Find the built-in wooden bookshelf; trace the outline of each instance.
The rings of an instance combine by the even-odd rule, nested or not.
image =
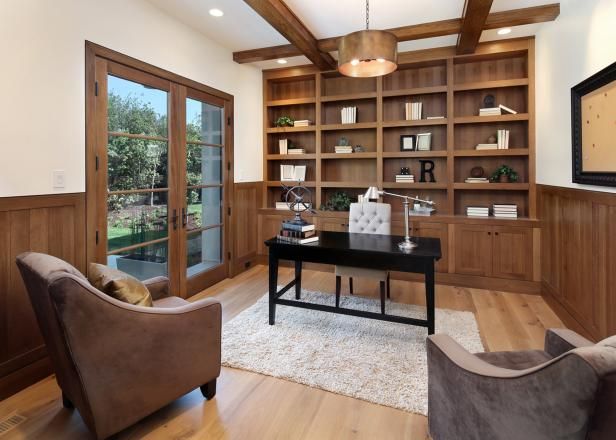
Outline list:
[[[466,207],[473,205],[488,206],[494,203],[514,203],[518,205],[519,222],[536,219],[534,108],[534,40],[530,38],[503,41],[473,55],[458,56],[453,52],[434,51],[434,58],[422,53],[415,62],[400,65],[397,71],[384,77],[359,79],[345,77],[336,72],[320,72],[311,66],[264,71],[264,208],[272,208],[281,197],[280,164],[306,165],[307,170],[305,185],[313,189],[315,208],[323,205],[334,192],[343,190],[353,198],[372,185],[398,193],[430,198],[437,203],[437,215],[446,218],[466,217]],[[465,182],[473,167],[481,166],[488,177],[502,164],[510,165],[519,174],[518,182],[474,184]],[[431,133],[431,151],[400,151],[400,135]],[[474,146],[486,141],[500,129],[510,130],[509,150],[478,150]],[[487,93],[494,96],[496,105],[503,104],[519,113],[494,116],[477,116]],[[314,121],[310,127],[276,128],[273,123],[281,116]],[[434,161],[436,182],[420,182],[420,159]],[[362,145],[363,153],[334,154],[334,147],[343,135],[353,145]],[[304,155],[280,155],[277,142],[283,138],[306,150]],[[406,102],[422,102],[424,120],[405,120]],[[357,106],[357,124],[342,124],[340,111],[345,106]],[[401,167],[410,167],[416,183],[395,183]],[[403,209],[399,201],[384,197],[397,212]],[[428,116],[443,116],[443,119],[424,119]],[[405,60],[414,58],[407,54]]]

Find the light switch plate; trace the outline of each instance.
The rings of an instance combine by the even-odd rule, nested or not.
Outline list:
[[[53,170],[53,188],[56,189],[61,189],[65,188],[65,171],[63,170]]]

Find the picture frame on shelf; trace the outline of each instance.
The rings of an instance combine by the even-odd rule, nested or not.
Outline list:
[[[401,135],[400,138],[400,151],[416,151],[417,135]]]
[[[616,186],[616,150],[614,146],[614,140],[616,136],[616,127],[613,116],[616,111],[616,62],[571,88],[572,146],[572,181],[576,183],[603,186]]]
[[[294,178],[293,180],[300,182],[304,182],[306,177],[306,166],[304,165],[296,165],[294,168]]]
[[[430,151],[431,149],[431,138],[432,134],[430,133],[420,133],[415,136],[417,137],[416,144],[416,150],[419,151]]]
[[[295,167],[292,165],[280,165],[280,180],[283,181],[295,181]]]

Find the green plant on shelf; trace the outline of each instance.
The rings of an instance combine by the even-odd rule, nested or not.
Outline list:
[[[278,127],[284,127],[289,126],[287,127],[292,127],[294,123],[294,120],[288,116],[280,116],[275,122],[275,126]]]
[[[328,201],[325,205],[321,205],[321,210],[334,211],[349,211],[351,202],[353,204],[353,200],[345,191],[337,191],[329,197]]]
[[[504,164],[496,169],[492,174],[490,178],[490,182],[499,182],[503,183],[506,181],[513,183],[517,182],[519,178],[518,173],[510,167]]]

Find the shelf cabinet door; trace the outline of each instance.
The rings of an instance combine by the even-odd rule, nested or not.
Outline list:
[[[317,221],[317,229],[321,231],[344,232],[348,232],[348,218],[324,217],[319,217]]]
[[[413,228],[412,232],[413,236],[436,238],[440,239],[442,258],[437,262],[435,267],[436,271],[445,273],[448,272],[448,225],[445,223],[421,222],[413,222]]]
[[[532,248],[533,242],[532,229],[523,227],[495,226],[493,229],[493,253],[492,276],[500,278],[504,278],[522,280],[532,280]]]
[[[459,274],[479,276],[492,276],[492,226],[457,224],[454,226],[455,254],[455,272]]]

